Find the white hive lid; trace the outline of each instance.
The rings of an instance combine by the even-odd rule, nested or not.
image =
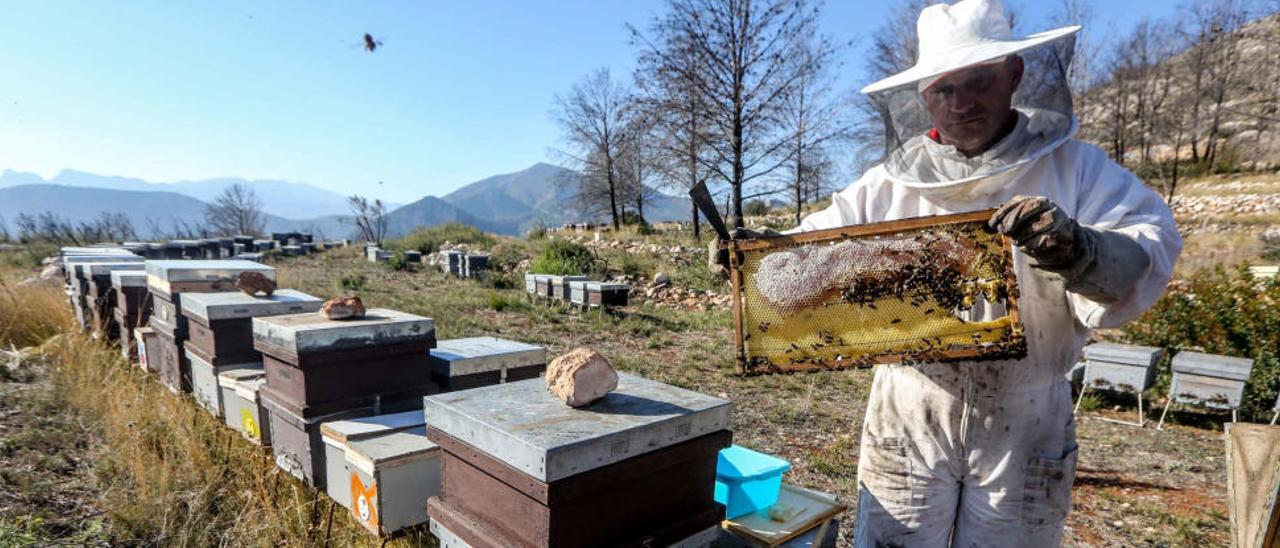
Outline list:
[[[253,318],[253,332],[255,340],[264,342],[296,354],[428,341],[434,337],[434,321],[430,318],[387,309],[368,309],[364,318],[343,320],[330,320],[318,313],[310,313],[257,317]]]
[[[318,311],[323,303],[321,299],[299,291],[290,289],[279,289],[269,296],[251,296],[239,291],[210,293],[183,293],[182,298],[182,310],[184,314],[207,322],[219,320],[314,312]]]
[[[492,337],[475,337],[471,338],[438,340],[436,348],[430,350],[430,361],[433,372],[451,377],[535,365],[542,365],[546,363],[546,348],[520,342]]]
[[[730,402],[629,374],[619,373],[618,389],[585,408],[572,408],[552,396],[539,378],[425,397],[425,411],[433,427],[541,481],[548,483],[728,428],[731,409]]]

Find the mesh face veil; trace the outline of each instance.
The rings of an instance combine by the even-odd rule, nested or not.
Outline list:
[[[1012,106],[1018,113],[1017,124],[1012,132],[985,152],[971,158],[966,157],[953,147],[935,142],[927,134],[935,127],[916,82],[870,93],[869,97],[876,106],[885,125],[885,153],[884,166],[890,178],[899,183],[932,185],[967,182],[1010,170],[1034,160],[1051,151],[1074,134],[1076,126],[1068,80],[1068,71],[1074,50],[1075,36],[1065,37],[1015,53],[1023,59],[1024,71],[1020,84],[1012,99]]]

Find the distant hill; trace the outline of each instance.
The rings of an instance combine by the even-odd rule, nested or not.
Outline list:
[[[16,218],[23,213],[38,214],[48,210],[73,222],[88,221],[104,213],[123,213],[131,219],[139,238],[152,239],[167,236],[181,223],[197,228],[203,220],[207,201],[211,201],[223,188],[245,180],[232,178],[166,184],[66,170],[47,181],[36,175],[7,170],[0,174],[0,214],[11,232],[16,231]],[[541,162],[519,172],[493,176],[465,186],[441,198],[428,196],[404,206],[389,208],[388,237],[399,237],[417,227],[459,222],[499,234],[520,235],[539,222],[551,227],[567,223],[606,220],[583,212],[576,202],[576,172]],[[265,204],[267,231],[302,230],[333,238],[357,237],[343,197],[308,185],[279,181],[248,181]],[[645,217],[650,221],[684,220],[689,216],[690,200],[658,193],[645,206]],[[280,210],[297,212],[294,217],[280,214]],[[269,198],[278,208],[268,207]]]
[[[175,192],[209,203],[226,188],[238,183],[248,184],[262,202],[264,211],[283,218],[298,219],[347,213],[348,209],[345,196],[312,185],[278,180],[248,180],[240,178],[221,178],[197,181],[182,181],[170,183],[156,183],[134,178],[102,175],[73,170],[64,170],[46,181],[35,174],[6,170],[0,176],[0,188],[39,183],[87,188],[134,191],[163,192]]]
[[[566,223],[605,220],[584,212],[576,201],[577,172],[545,163],[538,163],[522,171],[493,176],[462,187],[442,197],[443,200],[479,218],[489,220],[512,228],[508,233],[523,233],[539,221],[548,226],[558,226]],[[683,220],[690,216],[690,203],[688,199],[657,193],[645,206],[645,218],[652,222],[676,220]]]

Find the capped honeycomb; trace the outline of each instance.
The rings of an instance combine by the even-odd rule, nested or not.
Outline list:
[[[1025,355],[1025,345],[1016,307],[1017,292],[1008,240],[985,226],[992,210],[955,215],[928,217],[767,238],[734,241],[729,244],[735,252],[733,270],[735,316],[740,365],[746,374],[860,367],[880,363],[909,363],[1006,358]]]

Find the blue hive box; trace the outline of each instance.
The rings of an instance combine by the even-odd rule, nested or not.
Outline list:
[[[790,469],[790,464],[785,460],[736,445],[719,451],[717,466],[717,477],[714,496],[716,501],[726,506],[726,518],[732,519],[770,507],[777,501],[783,474]]]

